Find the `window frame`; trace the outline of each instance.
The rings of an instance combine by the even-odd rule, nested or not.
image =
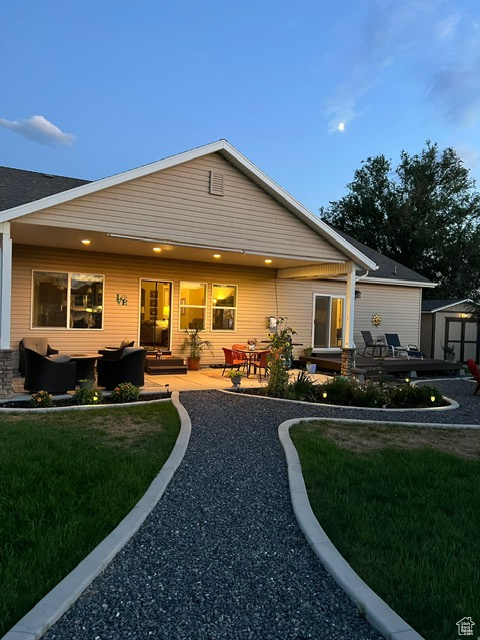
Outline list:
[[[211,319],[210,326],[212,332],[220,332],[229,333],[236,332],[237,328],[238,294],[239,296],[239,285],[229,284],[212,283],[211,288],[212,288],[211,297]],[[215,287],[234,288],[235,290],[235,306],[231,307],[221,306],[214,305],[214,295]],[[231,311],[233,311],[233,327],[230,329],[224,329],[226,328],[218,329],[214,328],[214,311],[217,309],[221,309]]]
[[[179,312],[178,317],[178,331],[186,331],[181,326],[182,313],[182,309],[204,309],[204,326],[202,330],[205,331],[207,327],[208,301],[208,282],[198,282],[191,280],[183,280],[179,282],[178,305]],[[204,295],[205,305],[194,305],[182,304],[182,296],[181,298],[183,284],[190,284],[199,285],[204,287]]]
[[[30,329],[42,331],[44,330],[51,331],[83,331],[87,330],[104,331],[105,294],[105,274],[101,273],[92,273],[82,272],[78,270],[72,271],[60,271],[45,269],[39,269],[35,268],[31,270],[31,293],[30,316]],[[39,326],[34,324],[35,316],[35,274],[53,274],[63,276],[67,275],[66,302],[66,322],[65,326]],[[72,275],[77,275],[101,277],[102,287],[102,301],[101,326],[97,328],[91,327],[74,327],[70,326],[71,322],[71,307],[72,299],[75,294],[72,295],[71,291]]]

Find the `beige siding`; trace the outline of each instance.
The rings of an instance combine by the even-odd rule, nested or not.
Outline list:
[[[419,347],[420,339],[421,289],[422,288],[368,284],[360,281],[357,286],[361,293],[361,297],[355,301],[355,333],[354,338],[358,351],[363,352],[364,344],[360,330],[370,330],[374,339],[383,338],[385,333],[397,333],[402,344],[414,344]],[[381,325],[377,328],[371,323],[372,314],[379,314],[382,319]]]
[[[208,286],[207,329],[204,334],[214,345],[213,356],[207,353],[203,362],[223,362],[222,347],[254,338],[260,341],[267,339],[266,318],[272,315],[287,317],[289,323],[296,331],[295,341],[301,344],[294,349],[295,356],[303,355],[303,348],[312,345],[312,323],[314,294],[341,296],[346,294],[346,284],[335,280],[306,282],[275,279],[275,270],[248,268],[234,266],[201,264],[170,260],[162,262],[155,258],[113,256],[109,254],[58,251],[15,245],[13,263],[12,311],[12,347],[17,349],[19,340],[28,335],[47,335],[51,345],[62,351],[71,353],[94,352],[107,345],[115,345],[125,338],[138,340],[140,283],[142,278],[170,282],[173,286],[172,315],[172,349],[177,354],[184,335],[179,329],[179,286],[181,281],[206,282]],[[80,272],[104,275],[104,326],[103,330],[47,329],[31,329],[31,283],[33,270]],[[356,303],[355,340],[359,348],[363,348],[360,329],[371,329],[375,337],[379,337],[385,332],[398,332],[402,341],[419,343],[420,289],[361,284],[362,297]],[[211,332],[211,308],[212,284],[225,284],[238,285],[237,327],[235,331]],[[377,331],[371,324],[371,315],[378,312],[382,317],[382,325]],[[119,306],[116,302],[117,293],[128,298],[128,306]]]
[[[161,237],[177,242],[196,243],[288,255],[313,256],[328,260],[343,260],[344,256],[314,231],[281,205],[255,183],[218,154],[212,154],[178,166],[82,197],[76,200],[28,215],[25,219],[33,223],[145,237]],[[218,196],[209,194],[209,180],[211,170],[225,174],[225,196]]]

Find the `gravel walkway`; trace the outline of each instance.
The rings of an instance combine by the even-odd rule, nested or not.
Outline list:
[[[210,391],[181,393],[181,400],[192,418],[192,436],[185,458],[160,502],[138,532],[103,573],[44,637],[48,640],[139,640],[254,639],[379,640],[382,636],[363,619],[354,605],[323,568],[300,532],[291,508],[284,455],[277,437],[277,426],[292,417],[325,416],[382,420],[480,424],[479,414],[480,398],[473,398],[473,386],[464,380],[434,383],[447,395],[460,401],[463,406],[458,410],[443,412],[382,413],[287,403]]]

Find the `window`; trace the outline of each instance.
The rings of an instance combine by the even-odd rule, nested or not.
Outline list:
[[[49,272],[33,271],[33,282],[32,327],[46,327],[88,329],[101,329],[103,321],[103,287],[104,277],[99,275],[76,273]]]
[[[237,285],[224,285],[212,284],[212,330],[235,330],[236,320],[237,294]]]
[[[204,330],[206,325],[206,306],[207,286],[206,284],[191,282],[180,282],[180,330],[191,329],[199,329]]]
[[[313,348],[340,348],[343,343],[343,327],[344,297],[336,297],[315,295],[314,314]]]

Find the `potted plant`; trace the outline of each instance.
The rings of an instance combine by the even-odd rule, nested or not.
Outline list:
[[[227,374],[230,378],[234,386],[238,386],[241,382],[241,379],[244,375],[244,373],[238,370],[235,370],[231,369]]]
[[[307,372],[311,374],[315,373],[316,371],[316,364],[311,362],[307,362],[306,364]]]
[[[442,348],[444,353],[444,357],[446,361],[453,362],[455,359],[455,346],[453,345],[443,345],[441,342],[441,346]]]
[[[309,358],[312,354],[313,348],[311,347],[307,347],[305,348],[304,349],[304,357]]]
[[[187,361],[189,370],[195,371],[199,369],[199,365],[202,354],[207,349],[212,351],[212,345],[210,341],[202,339],[200,335],[201,329],[196,328],[194,329],[185,329],[186,336],[181,346],[181,352],[187,352]]]
[[[90,379],[79,379],[78,381],[78,385],[80,389],[92,389],[93,387],[94,381]]]

